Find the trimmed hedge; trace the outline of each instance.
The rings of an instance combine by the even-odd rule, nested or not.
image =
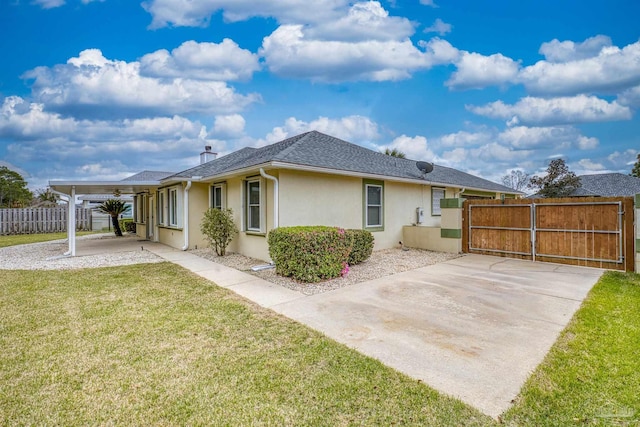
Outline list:
[[[338,277],[345,267],[352,247],[352,239],[348,238],[344,229],[334,227],[318,226],[299,226],[297,227],[282,227],[270,231],[268,237],[269,253],[276,266],[276,273],[283,276],[292,277],[297,280],[310,283]]]
[[[136,224],[133,219],[129,218],[125,219],[120,219],[119,221],[121,229],[126,232],[134,234],[136,233]]]
[[[347,237],[352,240],[352,249],[347,262],[350,265],[358,264],[368,259],[372,254],[374,238],[372,233],[366,230],[352,229],[348,229],[346,230]]]
[[[369,231],[320,226],[300,226],[296,227],[283,227],[271,230],[268,236],[269,253],[276,267],[276,273],[283,276],[292,277],[300,281],[309,283],[334,278],[348,273],[348,266],[360,263],[368,259],[372,252],[374,237]]]

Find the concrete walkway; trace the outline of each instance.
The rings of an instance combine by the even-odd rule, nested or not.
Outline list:
[[[540,263],[488,256],[469,255],[446,262],[315,295],[307,296],[197,256],[162,245],[144,242],[146,249],[252,301],[311,327],[342,343],[378,360],[449,395],[456,397],[487,414],[496,417],[507,409],[530,374],[542,360],[601,274],[603,270]]]

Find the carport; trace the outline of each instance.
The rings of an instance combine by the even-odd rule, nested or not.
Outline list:
[[[64,181],[53,180],[48,182],[50,187],[55,193],[60,195],[65,202],[69,204],[67,223],[68,251],[63,255],[70,256],[76,256],[76,221],[75,212],[76,196],[83,194],[87,195],[96,194],[104,195],[113,194],[135,194],[145,192],[158,187],[161,183],[156,180],[148,180],[94,181]]]

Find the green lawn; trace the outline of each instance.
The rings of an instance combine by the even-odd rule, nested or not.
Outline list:
[[[352,425],[497,425],[495,421],[458,401],[441,395],[432,389],[295,322],[261,308],[170,263],[69,271],[1,271],[0,276],[0,425],[324,425],[329,426]],[[541,366],[534,373],[512,409],[501,417],[506,425],[540,426],[591,425],[635,425],[640,419],[640,275],[608,273],[603,276]]]
[[[172,264],[161,264],[53,272],[3,271],[0,277],[0,425],[14,424],[71,426],[93,424],[135,425],[439,425],[485,425],[492,420],[458,401],[440,395],[431,389],[308,328],[252,304]]]
[[[525,385],[514,407],[504,415],[503,420],[511,425],[548,425],[559,426],[578,425],[635,426],[640,425],[640,275],[607,271],[599,281],[545,359]]]
[[[34,234],[12,235],[0,235],[0,248],[5,247],[24,244],[44,242],[54,240],[63,239],[67,239],[67,233],[52,233]],[[80,236],[90,234],[96,234],[93,232],[77,232],[76,236]]]

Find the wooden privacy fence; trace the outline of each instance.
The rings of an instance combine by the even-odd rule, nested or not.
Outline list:
[[[52,233],[55,232],[63,232],[67,230],[67,206],[59,206],[61,207],[39,208],[0,209],[0,235],[19,234]],[[85,208],[76,208],[76,230],[85,231],[91,229],[91,209]]]
[[[635,256],[634,205],[632,197],[608,198],[593,197],[587,198],[492,200],[468,200],[463,205],[463,252],[488,254],[541,261],[630,271],[634,271]]]

